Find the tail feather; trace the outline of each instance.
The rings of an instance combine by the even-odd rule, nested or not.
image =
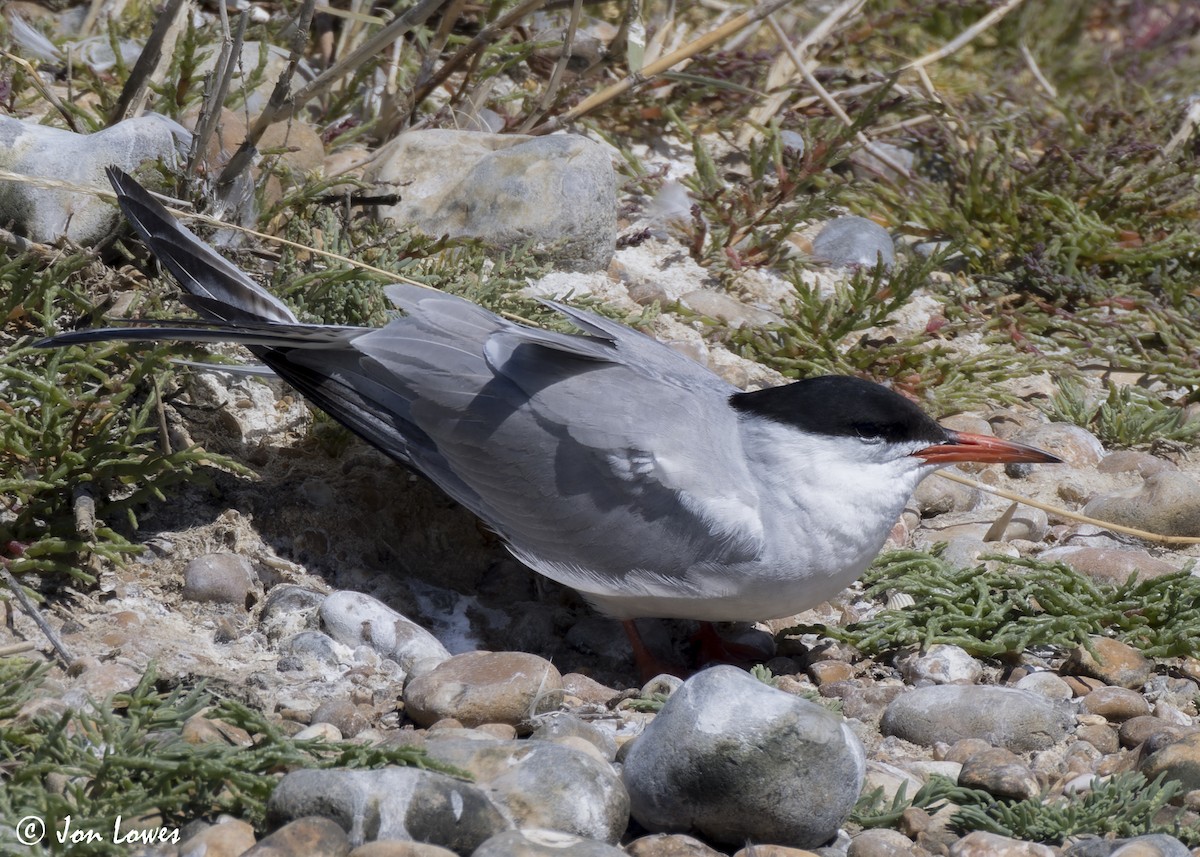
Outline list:
[[[258,285],[237,267],[222,257],[181,224],[148,192],[131,177],[116,167],[109,166],[106,171],[123,213],[153,253],[188,293],[210,301],[200,312],[213,318],[228,321],[252,319],[289,324],[299,321],[285,304]]]

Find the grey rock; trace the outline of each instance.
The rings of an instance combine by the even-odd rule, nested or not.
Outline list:
[[[683,295],[680,302],[688,309],[703,316],[719,320],[735,329],[746,327],[760,327],[782,323],[783,319],[780,315],[742,302],[728,294],[706,289],[698,289]]]
[[[1184,536],[1200,536],[1200,484],[1185,474],[1179,472],[1163,471],[1147,477],[1141,486],[1127,491],[1096,497],[1084,507],[1084,514],[1115,523],[1146,530],[1163,535]]]
[[[923,518],[953,512],[963,512],[972,510],[977,506],[982,496],[982,492],[976,488],[941,478],[930,478],[922,481],[914,492],[912,499]]]
[[[306,661],[312,661],[329,666],[334,666],[342,662],[335,641],[324,633],[317,631],[303,631],[285,640],[279,647],[281,657],[279,669],[284,670],[303,669]]]
[[[1018,680],[1014,686],[1018,689],[1035,693],[1057,702],[1067,702],[1073,697],[1072,689],[1063,679],[1053,672],[1043,670],[1031,673]]]
[[[405,712],[412,720],[422,726],[428,726],[443,718],[454,718],[469,728],[488,723],[506,723],[525,733],[531,732],[535,716],[557,709],[562,702],[563,694],[561,674],[550,662],[536,655],[519,652],[469,652],[449,658],[432,670],[411,679],[404,689]]]
[[[699,840],[689,836],[678,834],[653,834],[636,839],[626,846],[626,852],[633,857],[724,857],[721,853],[709,847]]]
[[[846,857],[910,857],[913,853],[913,841],[897,830],[883,829],[863,830],[851,840]]]
[[[190,140],[190,134],[173,120],[156,114],[145,114],[86,136],[0,115],[0,169],[31,176],[61,181],[109,191],[110,187],[103,170],[112,164],[130,173],[138,170],[144,163],[162,160],[174,166],[178,150]],[[120,222],[116,205],[101,197],[63,189],[39,188],[28,183],[0,182],[0,222],[13,224],[18,233],[36,242],[53,243],[63,238],[84,246],[92,246],[110,233]]]
[[[392,188],[403,197],[397,205],[380,208],[379,217],[392,219],[398,226],[411,226],[428,235],[475,238],[502,249],[528,243],[539,253],[565,268],[582,271],[605,269],[614,254],[617,231],[616,182],[608,150],[582,137],[568,134],[534,137],[436,129],[406,132],[384,147],[366,173],[366,180],[380,188]]]
[[[892,238],[885,229],[867,218],[855,216],[843,216],[826,223],[813,242],[813,257],[838,267],[860,266],[873,267],[880,262],[889,268],[895,264],[895,252]]]
[[[471,857],[628,857],[627,853],[621,849],[608,844],[553,830],[523,829],[498,834],[485,842],[472,853]]]
[[[938,742],[952,743],[965,738],[981,738],[993,745],[1019,752],[1048,749],[1064,737],[1073,720],[1066,710],[1042,696],[1013,688],[986,686],[943,685],[915,689],[896,698],[887,708],[881,722],[881,729],[885,735],[892,735],[928,747]]]
[[[238,91],[244,100],[238,109],[253,118],[263,112],[278,81],[287,71],[289,64],[289,51],[276,45],[249,40],[243,42],[240,56],[234,65],[231,94]],[[194,74],[199,78],[213,71],[219,56],[218,47],[201,48],[199,54],[202,58]],[[313,79],[315,75],[305,60],[301,60],[296,67],[292,82],[293,92],[302,84]],[[247,87],[250,82],[254,84],[253,88]],[[233,145],[241,144],[239,139]]]
[[[341,643],[354,647],[366,644],[384,657],[393,659],[407,671],[415,662],[431,658],[444,661],[450,658],[450,654],[435,637],[423,628],[369,595],[351,591],[338,591],[327,596],[320,606],[320,618],[329,636]]]
[[[1110,840],[1106,839],[1088,839],[1069,846],[1061,852],[1061,857],[1191,857],[1192,851],[1175,837],[1165,834],[1150,834],[1131,838]]]
[[[1023,800],[1038,796],[1040,789],[1036,776],[1015,754],[1002,748],[991,748],[971,755],[963,764],[958,777],[958,784],[963,787],[981,789],[997,797]]]
[[[182,595],[185,600],[196,602],[230,604],[248,608],[254,601],[252,595],[257,579],[250,562],[244,557],[227,553],[216,553],[201,556],[189,561],[183,571],[184,582]]]
[[[461,854],[470,852],[496,833],[509,829],[511,825],[477,786],[436,772],[411,768],[388,767],[374,770],[307,769],[290,772],[281,779],[268,801],[268,817],[278,823],[308,816],[320,816],[336,822],[347,834],[351,843],[357,845],[369,839],[397,839],[416,840],[442,846]]]
[[[615,759],[617,748],[615,738],[615,730],[606,730],[569,713],[564,712],[550,715],[535,730],[530,737],[535,740],[542,740],[556,742],[568,738],[580,738],[594,745],[609,762]]]
[[[959,646],[945,644],[935,644],[923,652],[918,652],[903,660],[900,666],[901,672],[910,684],[974,684],[982,675],[982,664]]]
[[[1065,545],[1046,550],[1039,555],[1039,560],[1062,562],[1097,582],[1117,585],[1125,583],[1131,574],[1135,574],[1138,581],[1151,579],[1180,570],[1170,563],[1152,556],[1145,549],[1121,547],[1105,547],[1082,545]]]
[[[806,145],[804,137],[799,133],[795,131],[785,129],[779,132],[779,136],[780,142],[783,147],[792,157],[797,158],[802,157],[806,149]]]
[[[1023,841],[984,831],[973,831],[952,845],[949,850],[950,857],[1055,857],[1055,851],[1050,847],[1037,843]]]
[[[1104,447],[1095,435],[1081,427],[1065,423],[1053,423],[1033,426],[1017,432],[1011,439],[1023,443],[1031,445],[1062,458],[1066,463],[1074,467],[1086,470],[1093,469],[1105,455]]]
[[[732,666],[717,666],[693,676],[675,692],[627,753],[622,774],[630,795],[632,815],[650,831],[690,832],[716,842],[740,844],[746,840],[812,848],[833,838],[859,796],[865,773],[865,752],[843,720],[819,706],[770,687]]]
[[[555,743],[535,741],[480,741],[460,738],[451,731],[443,736],[430,736],[425,748],[431,758],[460,768],[474,775],[476,784],[520,829],[533,828],[559,831],[598,841],[616,842],[629,824],[629,797],[620,779],[609,765],[584,752]]]
[[[870,180],[880,176],[884,176],[894,181],[906,177],[876,155],[873,151],[863,148],[855,151],[851,156],[852,169],[858,179]],[[915,156],[912,151],[887,143],[874,141],[874,151],[882,153],[885,157],[911,174],[915,164]]]

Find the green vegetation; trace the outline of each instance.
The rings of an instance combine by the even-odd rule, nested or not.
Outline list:
[[[120,815],[127,830],[141,817],[154,819],[152,826],[176,828],[193,819],[229,813],[263,830],[267,800],[281,773],[298,768],[375,768],[391,765],[416,765],[463,777],[463,773],[427,759],[422,751],[406,747],[379,748],[345,742],[297,741],[280,732],[259,713],[234,700],[218,698],[201,686],[160,688],[152,671],[147,673],[134,691],[114,697],[91,711],[69,710],[58,716],[15,717],[23,704],[34,696],[46,669],[14,657],[0,660],[0,766],[6,774],[0,785],[0,816],[11,821],[31,816],[45,820],[48,831],[62,830],[65,818],[85,819],[90,830],[104,831],[103,841],[74,846],[71,855],[115,855],[128,853],[130,846],[113,842],[109,834]],[[253,742],[247,747],[230,742],[190,743],[181,735],[186,720],[197,715],[248,733]],[[14,834],[10,825],[0,831],[0,847]]]
[[[819,625],[797,626],[780,632],[785,635],[816,633],[851,644],[869,656],[906,647],[945,643],[959,646],[975,655],[993,657],[1022,651],[1032,646],[1070,647],[1085,644],[1090,635],[1110,635],[1157,659],[1192,654],[1200,643],[1200,579],[1185,571],[1137,582],[1133,576],[1122,585],[1100,584],[1062,564],[996,556],[973,568],[955,568],[934,553],[898,550],[881,556],[862,578],[868,597],[882,598],[891,593],[908,593],[916,603],[902,610],[883,610],[869,619],[844,627]]]
[[[1200,422],[1186,420],[1183,410],[1169,406],[1151,394],[1136,387],[1110,385],[1107,397],[1097,401],[1090,401],[1082,385],[1066,377],[1059,380],[1059,391],[1042,410],[1054,421],[1071,423],[1090,430],[1106,445],[1125,447],[1153,445],[1157,440],[1177,443],[1191,443],[1200,433]]]

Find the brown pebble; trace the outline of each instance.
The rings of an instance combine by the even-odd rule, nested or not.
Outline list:
[[[536,715],[556,710],[561,704],[564,695],[561,674],[549,661],[536,655],[520,652],[469,652],[451,657],[431,670],[412,679],[404,686],[403,697],[406,715],[419,725],[427,726],[443,718],[454,717],[470,728],[492,722],[510,723],[523,735],[531,731],[533,719]]]
[[[981,831],[975,831],[965,836],[951,847],[950,852],[951,857],[1054,857],[1055,851],[1046,845],[1014,839],[997,834]]]
[[[898,823],[898,830],[903,834],[915,840],[918,835],[929,830],[931,823],[930,814],[925,810],[918,807],[910,806],[903,811]]]
[[[245,821],[229,818],[217,824],[210,825],[187,839],[180,847],[180,854],[201,854],[205,857],[237,857],[253,847],[256,841],[253,827]]]
[[[195,745],[208,744],[223,744],[240,747],[250,747],[254,741],[246,730],[219,720],[210,719],[198,714],[187,719],[181,729],[181,736],[185,742]]]
[[[978,753],[991,749],[991,744],[981,738],[963,738],[951,745],[945,754],[944,761],[955,762],[963,765],[968,758]]]
[[[1120,723],[1135,717],[1149,715],[1151,711],[1150,706],[1141,694],[1123,687],[1109,686],[1095,689],[1081,700],[1081,711],[1102,716],[1110,722]]]
[[[476,727],[478,731],[486,733],[502,740],[515,740],[517,736],[516,728],[511,725],[504,723],[486,723]]]
[[[1120,747],[1116,730],[1112,727],[1104,724],[1089,724],[1078,727],[1075,734],[1078,740],[1087,742],[1097,749],[1100,753],[1105,754],[1116,752]]]
[[[322,817],[310,816],[294,820],[264,838],[241,857],[291,857],[300,853],[307,857],[344,857],[350,852],[350,844],[346,834],[337,823]]]
[[[456,857],[455,852],[437,845],[427,843],[392,839],[382,839],[362,844],[349,853],[348,857]]]
[[[619,695],[619,691],[602,684],[587,676],[579,673],[568,673],[562,677],[562,681],[564,692],[580,699],[586,703],[603,705]]]
[[[329,699],[319,705],[312,715],[311,723],[327,723],[336,727],[345,738],[351,738],[370,726],[374,710],[366,706],[359,706],[347,699]]]
[[[766,845],[750,845],[736,852],[732,857],[818,857],[815,853],[808,850],[777,845],[764,844]]]
[[[1001,748],[990,748],[972,755],[964,762],[958,780],[959,786],[982,789],[995,796],[1022,800],[1034,797],[1041,791],[1035,774],[1011,751]]]
[[[1153,664],[1137,650],[1122,642],[1106,637],[1090,637],[1090,643],[1096,654],[1092,654],[1087,647],[1080,646],[1073,650],[1063,668],[1064,673],[1095,678],[1107,684],[1132,689],[1141,688],[1152,674]]]
[[[681,834],[652,834],[634,840],[625,846],[625,850],[633,857],[723,857],[721,853],[711,848],[695,838]]]
[[[1090,693],[1097,688],[1106,686],[1104,682],[1098,679],[1084,676],[1065,675],[1061,678],[1071,687],[1072,692],[1076,698],[1083,697]]]
[[[819,686],[835,682],[846,681],[853,677],[854,669],[851,664],[834,660],[826,660],[813,663],[807,669],[808,676]]]
[[[1119,738],[1121,746],[1131,748],[1139,746],[1156,736],[1165,734],[1173,738],[1178,737],[1185,732],[1185,728],[1151,715],[1144,715],[1131,718],[1121,724],[1119,730]]]

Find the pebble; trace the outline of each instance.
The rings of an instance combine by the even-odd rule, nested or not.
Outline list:
[[[0,169],[29,176],[48,178],[111,191],[103,169],[111,164],[133,174],[145,161],[176,163],[176,153],[186,146],[192,135],[178,123],[161,115],[149,113],[117,123],[93,134],[81,134],[7,116],[0,116]],[[57,243],[61,238],[89,248],[115,230],[120,217],[116,206],[106,198],[64,189],[43,188],[20,182],[0,183],[0,222],[14,225],[16,233],[39,243]]]
[[[476,238],[502,250],[530,243],[538,254],[562,268],[577,271],[604,271],[614,254],[617,234],[616,179],[608,149],[579,135],[562,134],[540,137],[438,129],[409,130],[381,148],[365,172],[365,179],[381,192],[395,191],[402,197],[396,205],[379,207],[378,218],[414,228],[433,237]]]
[[[328,635],[337,642],[353,647],[368,645],[382,656],[394,660],[408,672],[416,662],[431,659],[440,662],[449,659],[450,654],[435,637],[423,628],[381,602],[363,593],[351,591],[338,591],[327,596],[322,602],[319,609],[320,618]]]
[[[1029,674],[1018,680],[1014,686],[1018,689],[1040,694],[1051,700],[1063,702],[1070,700],[1074,695],[1069,684],[1053,672],[1041,670]]]
[[[716,843],[770,842],[798,847],[819,846],[834,837],[859,796],[865,773],[865,754],[861,744],[842,719],[819,706],[770,687],[733,666],[716,666],[696,674],[672,695],[625,756],[623,776],[630,797],[632,814],[647,830],[692,832]]]
[[[348,834],[350,844],[359,845],[367,838],[417,840],[442,846],[458,853],[468,853],[495,834],[512,827],[479,787],[440,773],[415,768],[387,767],[373,770],[303,769],[286,773],[273,790],[267,806],[268,820],[285,822],[320,815]],[[305,848],[290,853],[310,855]]]
[[[525,828],[520,830],[507,831],[493,836],[472,852],[471,857],[628,857],[626,852],[612,845],[557,831]]]
[[[722,853],[708,846],[699,840],[683,834],[663,834],[659,833],[641,837],[627,844],[624,849],[632,857],[723,857]]]
[[[900,662],[901,673],[907,681],[918,686],[933,684],[973,684],[981,678],[983,671],[981,663],[960,647],[947,644],[934,644],[923,652],[915,653]]]
[[[925,784],[921,778],[895,765],[875,760],[867,760],[866,771],[862,793],[867,794],[880,790],[885,803],[891,803],[903,788],[906,797],[910,799]]]
[[[343,829],[335,822],[317,815],[296,818],[264,838],[242,855],[242,857],[296,857],[300,855],[307,857],[346,857],[350,850],[351,843]]]
[[[623,784],[611,765],[585,752],[548,741],[480,741],[460,738],[452,731],[428,738],[425,749],[431,758],[471,773],[476,783],[517,827],[555,830],[601,841],[616,842],[625,831],[629,818],[629,797]]]
[[[326,593],[306,587],[293,584],[280,584],[269,588],[259,618],[259,625],[271,640],[283,639],[316,627],[319,607],[326,597]]]
[[[1061,857],[1190,857],[1194,853],[1179,840],[1166,834],[1150,834],[1132,838],[1111,840],[1103,839],[1088,839],[1063,849]]]
[[[905,835],[895,830],[887,829],[868,829],[852,837],[847,853],[847,857],[910,857],[913,852],[913,842]]]
[[[1098,679],[1106,684],[1132,689],[1140,689],[1151,677],[1154,665],[1136,649],[1122,642],[1106,637],[1093,636],[1089,640],[1095,655],[1082,645],[1072,650],[1062,669],[1066,673]]]
[[[922,481],[914,491],[912,499],[922,518],[955,512],[963,512],[970,511],[978,505],[983,495],[980,489],[946,479],[930,478]],[[959,472],[954,468],[948,468],[949,472]]]
[[[186,742],[194,745],[207,744],[221,744],[242,747],[251,747],[254,741],[246,730],[228,723],[212,719],[196,714],[186,720],[181,730],[181,738]]]
[[[295,741],[308,740],[317,740],[329,743],[343,741],[343,736],[340,730],[333,724],[326,722],[316,722],[302,729],[293,736]]]
[[[1094,469],[1106,454],[1103,445],[1094,434],[1081,427],[1066,423],[1051,423],[1037,425],[1022,429],[1012,436],[1012,440],[1031,445],[1062,458],[1069,466],[1086,471]]]
[[[318,631],[302,631],[281,642],[279,647],[280,659],[277,666],[280,671],[299,670],[313,665],[338,666],[342,659],[337,649],[339,645],[330,636]]]
[[[1131,450],[1117,450],[1108,454],[1096,465],[1096,471],[1104,473],[1112,473],[1135,472],[1144,477],[1150,476],[1163,471],[1175,471],[1179,468],[1169,461],[1146,452]]]
[[[760,844],[756,845],[749,845],[735,852],[732,857],[819,857],[815,853],[809,850],[769,844]]]
[[[62,695],[61,700],[69,706],[79,710],[89,709],[94,703],[102,703],[114,694],[127,692],[137,687],[142,677],[141,673],[127,665],[114,660],[101,662],[93,657],[77,658],[71,665],[72,674],[78,673],[67,690]]]
[[[588,676],[577,673],[568,673],[562,677],[564,693],[576,697],[583,703],[597,705],[604,705],[618,696],[619,691],[603,684]]]
[[[1097,749],[1100,753],[1109,754],[1117,752],[1120,748],[1117,731],[1113,727],[1102,724],[1085,724],[1078,727],[1075,733],[1077,740],[1087,742]]]
[[[1200,536],[1200,484],[1184,473],[1165,471],[1146,477],[1141,486],[1125,491],[1096,497],[1084,507],[1083,513],[1099,519],[1164,535],[1179,536]]]
[[[1110,722],[1119,723],[1135,717],[1151,715],[1150,705],[1141,694],[1123,687],[1109,686],[1096,689],[1082,698],[1080,711],[1101,716]]]
[[[895,250],[893,241],[887,230],[867,218],[856,216],[843,216],[827,222],[813,240],[812,251],[814,258],[836,267],[864,266],[871,267],[881,263],[888,269],[895,265]]]
[[[1061,562],[1099,583],[1114,585],[1124,584],[1133,573],[1139,582],[1179,571],[1170,563],[1152,556],[1145,550],[1137,548],[1088,546],[1084,545],[1065,545],[1051,548],[1041,553],[1038,558],[1050,562]]]
[[[224,816],[217,824],[209,825],[180,844],[180,854],[199,854],[205,857],[238,857],[256,844],[253,826],[243,821]]]
[[[983,831],[975,831],[966,835],[952,846],[949,850],[950,857],[1056,857],[1053,849],[1042,844],[1027,842]]]
[[[603,729],[570,713],[563,712],[549,715],[531,735],[531,739],[559,742],[565,739],[581,739],[593,745],[605,760],[611,761],[615,759],[617,748],[614,730]]]
[[[1064,737],[1073,720],[1066,711],[1041,695],[1006,687],[943,685],[916,689],[900,695],[889,705],[882,718],[881,727],[884,735],[893,735],[924,746],[930,746],[939,741],[955,741],[962,738],[980,738],[994,745],[1018,752],[1046,749]]]
[[[849,680],[854,674],[854,668],[851,664],[840,661],[827,660],[814,662],[807,667],[806,672],[813,682],[819,686]]]
[[[250,561],[244,557],[228,553],[215,553],[201,556],[188,562],[183,571],[184,582],[182,595],[184,599],[195,602],[237,605],[248,610],[254,602],[253,592],[257,579]]]
[[[348,699],[330,699],[320,704],[311,716],[311,724],[325,723],[332,725],[346,738],[352,738],[371,725],[373,710],[368,706],[356,705]]]
[[[1182,783],[1185,792],[1200,788],[1200,733],[1191,733],[1163,745],[1144,759],[1139,766],[1139,769],[1150,781],[1163,774],[1167,780],[1174,780]]]
[[[990,748],[972,755],[964,762],[958,778],[958,786],[984,790],[996,797],[1023,800],[1037,796],[1040,791],[1038,780],[1032,771],[1013,752],[1000,748]]]
[[[1191,728],[1174,724],[1152,715],[1134,717],[1122,722],[1117,731],[1120,745],[1127,748],[1133,748],[1159,736],[1166,736],[1171,739],[1184,735]]]
[[[453,717],[469,728],[488,723],[508,723],[526,735],[533,730],[533,717],[555,710],[561,705],[563,694],[561,674],[550,662],[538,656],[520,652],[467,652],[446,660],[431,671],[410,680],[405,687],[403,696],[406,715],[420,726],[428,726],[442,718]]]
[[[455,852],[442,847],[425,843],[391,839],[382,839],[362,844],[355,848],[349,853],[348,857],[456,857]]]

